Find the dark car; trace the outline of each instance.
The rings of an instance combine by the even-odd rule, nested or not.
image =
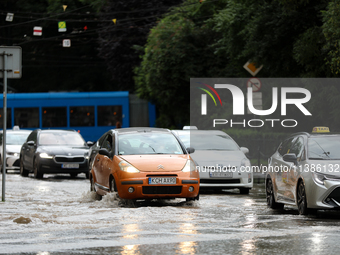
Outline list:
[[[20,174],[27,177],[30,172],[33,172],[35,178],[43,178],[43,174],[48,173],[50,174],[67,173],[71,175],[71,177],[75,177],[80,173],[85,173],[88,178],[88,157],[89,147],[86,143],[83,138],[78,132],[70,130],[44,130],[36,129],[30,134],[21,149],[20,156]]]

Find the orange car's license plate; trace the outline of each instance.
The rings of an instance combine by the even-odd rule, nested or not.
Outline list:
[[[176,177],[151,177],[153,178],[149,178],[149,184],[176,184]]]

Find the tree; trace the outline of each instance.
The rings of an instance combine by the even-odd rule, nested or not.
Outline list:
[[[333,0],[328,3],[327,10],[322,12],[323,16],[323,21],[322,30],[326,39],[325,50],[329,53],[326,59],[326,63],[329,67],[334,75],[338,77],[340,76],[340,33],[339,29],[340,25],[340,4],[338,0]]]
[[[135,79],[137,92],[139,96],[155,103],[159,111],[158,122],[158,126],[171,127],[180,127],[189,123],[189,102],[190,98],[189,83],[191,77],[211,76],[217,74],[222,68],[220,65],[220,60],[215,58],[214,51],[210,46],[214,40],[215,34],[204,22],[220,8],[221,3],[214,2],[207,4],[205,3],[201,4],[197,1],[187,1],[168,14],[151,30],[145,49],[141,65],[135,69]]]
[[[133,48],[134,45],[141,46],[146,43],[147,36],[151,28],[155,25],[158,18],[172,6],[182,2],[182,0],[131,0],[127,1],[109,1],[102,7],[101,20],[102,22],[99,31],[99,54],[107,62],[107,67],[116,86],[114,87],[118,90],[125,90],[134,91],[133,74],[133,68],[140,63],[139,52],[136,52]]]
[[[252,0],[228,0],[224,1],[204,1],[201,5],[194,1],[187,1],[170,13],[153,28],[147,42],[141,64],[135,71],[137,91],[144,98],[155,101],[160,111],[160,125],[167,126],[188,123],[189,117],[189,110],[171,111],[179,105],[188,107],[189,94],[188,90],[189,78],[194,77],[250,77],[243,65],[249,60],[264,67],[257,76],[262,77],[332,77],[336,74],[324,63],[328,62],[334,71],[338,66],[338,36],[337,29],[339,16],[335,5],[329,4],[327,11],[321,15],[326,9],[329,0],[303,0],[299,1],[283,0],[262,1]],[[332,36],[326,37],[325,32]]]

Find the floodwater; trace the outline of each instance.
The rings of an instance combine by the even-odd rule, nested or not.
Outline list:
[[[73,179],[65,175],[47,175],[43,180],[37,180],[32,177],[25,178],[9,172],[6,177],[6,201],[0,203],[0,254],[38,254],[42,255],[57,254],[253,254],[338,254],[340,246],[339,238],[340,230],[340,212],[319,212],[317,216],[300,216],[293,207],[280,211],[273,211],[266,206],[263,184],[256,184],[249,195],[240,195],[237,190],[224,191],[217,194],[202,191],[199,201],[186,203],[182,200],[139,202],[136,206],[120,202],[111,194],[104,196],[102,200],[96,200],[95,194],[89,191],[91,183],[82,175]]]

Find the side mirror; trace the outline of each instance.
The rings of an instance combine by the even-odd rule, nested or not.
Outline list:
[[[90,141],[86,141],[88,142],[86,144],[90,147],[94,145],[94,142]]]
[[[27,144],[29,146],[34,146],[35,144],[35,142],[31,140],[32,141],[28,141]]]
[[[295,164],[296,166],[297,164],[297,158],[295,154],[296,153],[289,153],[284,155],[283,156],[283,160],[287,162],[291,162]]]
[[[187,152],[190,154],[195,152],[195,149],[191,147],[187,147],[189,148],[186,148]]]
[[[244,154],[248,154],[249,153],[249,149],[245,147],[240,147],[240,149]]]
[[[110,152],[106,149],[105,148],[101,148],[98,153],[101,155],[108,156],[106,157],[112,158],[112,156],[113,156],[111,152]]]

